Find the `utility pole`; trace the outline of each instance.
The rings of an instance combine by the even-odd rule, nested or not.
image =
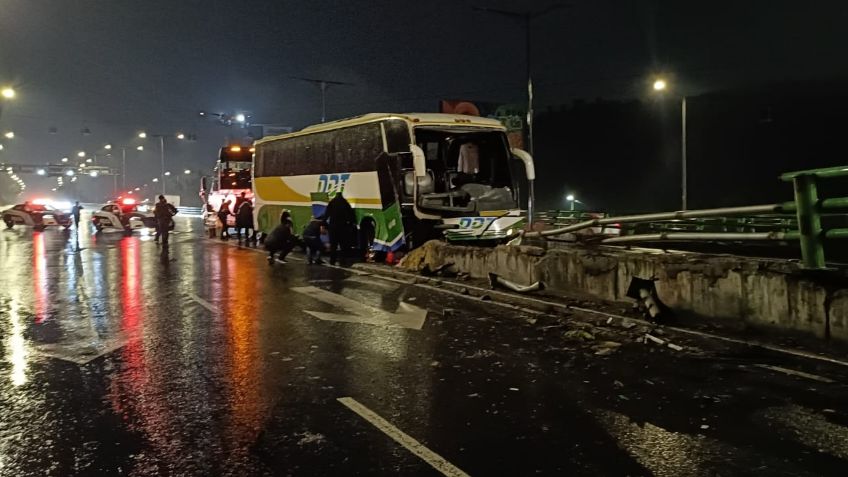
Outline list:
[[[526,120],[528,129],[528,152],[533,156],[534,150],[534,135],[533,131],[534,115],[534,93],[532,76],[531,39],[531,27],[532,21],[540,17],[548,14],[556,10],[570,7],[570,5],[562,3],[557,3],[538,11],[513,11],[484,7],[471,7],[475,10],[501,15],[521,21],[525,30],[525,65],[527,84],[527,95],[528,103]]]
[[[321,79],[298,77],[290,77],[290,78],[315,84],[319,86],[321,91],[322,112],[321,117],[321,123],[326,122],[326,91],[330,85],[348,85],[352,86],[354,84],[351,83]]]

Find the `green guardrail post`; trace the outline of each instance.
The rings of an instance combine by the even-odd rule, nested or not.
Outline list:
[[[818,200],[816,182],[816,177],[811,174],[799,174],[792,177],[797,212],[797,216],[800,235],[800,242],[803,262],[805,268],[814,269],[820,269],[825,268],[825,261],[822,240],[822,233],[821,222],[818,207]]]

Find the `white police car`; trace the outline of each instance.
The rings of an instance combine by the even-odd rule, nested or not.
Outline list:
[[[106,204],[92,214],[92,222],[97,231],[110,232],[118,232],[131,233],[136,230],[146,228],[155,228],[156,224],[156,220],[153,214],[146,206],[137,204],[133,199],[124,199],[119,202],[110,202]]]
[[[72,224],[70,215],[67,214],[55,208],[48,204],[40,203],[26,203],[16,205],[2,212],[2,219],[7,228],[12,228],[16,225],[27,226],[33,227],[37,230],[43,230],[48,226],[61,226],[67,229]]]

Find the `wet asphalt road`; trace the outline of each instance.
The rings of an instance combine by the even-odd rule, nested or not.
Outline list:
[[[678,351],[634,342],[638,329],[606,329],[590,316],[542,316],[423,287],[296,261],[269,267],[262,253],[202,238],[199,221],[181,218],[167,255],[146,236],[125,237],[49,230],[41,234],[18,228],[0,234],[0,475],[306,475],[498,475],[848,475],[848,368],[704,339],[673,338],[687,349]],[[588,330],[594,339],[581,343],[570,330]],[[761,365],[808,373],[793,376]]]

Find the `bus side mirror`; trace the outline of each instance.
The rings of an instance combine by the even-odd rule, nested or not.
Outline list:
[[[535,180],[535,171],[534,162],[532,156],[524,150],[516,148],[513,148],[511,151],[516,158],[524,163],[525,171],[527,180],[531,181]]]
[[[426,161],[424,152],[418,145],[410,144],[410,150],[413,156],[413,167],[416,178],[424,177],[426,174]]]
[[[207,179],[204,175],[202,178],[201,176],[201,185],[200,183],[201,194],[205,193],[207,190]]]

